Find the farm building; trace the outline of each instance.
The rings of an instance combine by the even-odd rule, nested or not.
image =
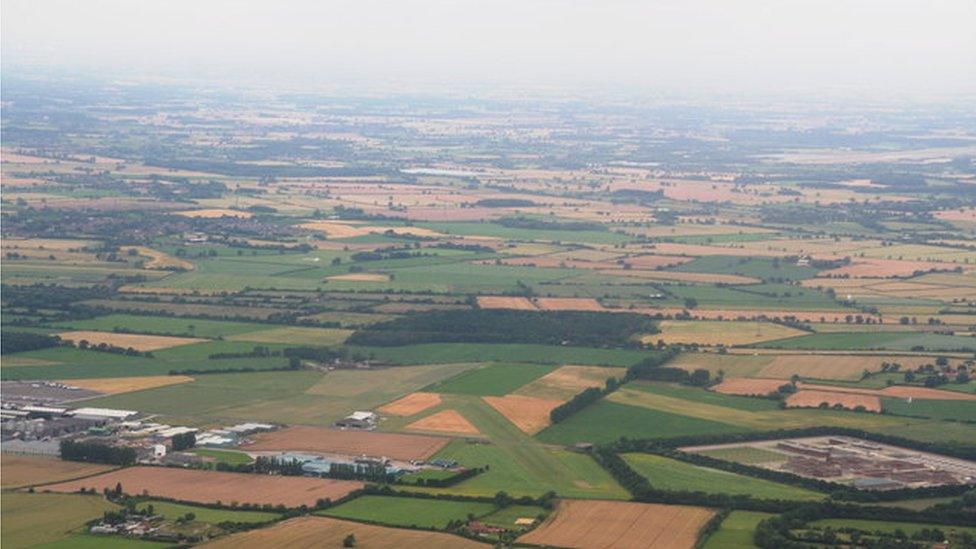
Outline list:
[[[375,412],[363,411],[356,411],[346,417],[335,422],[335,426],[342,428],[369,429],[375,427],[377,419],[377,415]]]
[[[391,464],[388,460],[367,459],[341,460],[326,458],[316,455],[296,453],[283,453],[276,458],[281,462],[298,462],[302,464],[302,471],[310,475],[320,476],[329,474],[337,467],[358,474],[364,474],[377,471],[381,469],[387,474],[396,475],[404,472],[401,468]]]
[[[124,420],[139,413],[135,411],[100,408],[83,407],[68,411],[66,414],[78,418],[108,420]]]

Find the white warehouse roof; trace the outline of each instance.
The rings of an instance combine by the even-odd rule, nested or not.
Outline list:
[[[114,419],[123,419],[138,414],[138,411],[121,410],[101,408],[85,407],[71,410],[72,411],[66,412],[70,415],[79,416],[77,415],[96,417],[102,417]]]

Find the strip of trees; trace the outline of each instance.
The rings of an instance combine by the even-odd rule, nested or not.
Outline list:
[[[137,456],[135,449],[94,442],[78,442],[70,440],[61,440],[60,445],[60,455],[63,460],[110,464],[123,466],[135,464]]]

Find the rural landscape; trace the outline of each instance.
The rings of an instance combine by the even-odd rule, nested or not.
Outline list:
[[[670,100],[622,101],[540,96],[479,97],[445,94],[338,94],[313,88],[229,87],[5,70],[2,105],[2,297],[2,423],[2,545],[6,548],[328,547],[787,548],[819,547],[976,548],[976,103],[893,103],[861,97],[858,103]]]

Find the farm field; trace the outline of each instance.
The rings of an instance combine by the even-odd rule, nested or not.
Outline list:
[[[4,493],[1,501],[2,509],[0,516],[2,523],[2,543],[5,547],[23,548],[70,538],[74,533],[82,530],[86,522],[102,516],[103,512],[117,509],[116,505],[110,503],[98,496],[54,494]]]
[[[749,511],[734,511],[725,518],[717,531],[707,538],[704,545],[704,549],[752,549],[756,546],[753,541],[753,534],[758,523],[772,517],[772,514]]]
[[[624,502],[562,500],[549,518],[534,530],[520,537],[518,541],[525,543],[582,548],[600,546],[629,547],[644,547],[651,546],[673,549],[694,547],[700,527],[712,516],[713,512],[705,508]]]
[[[976,338],[968,336],[933,334],[901,333],[878,333],[874,334],[854,333],[826,333],[809,335],[767,342],[758,344],[763,347],[781,349],[804,349],[817,350],[821,349],[864,350],[878,349],[900,351],[918,350],[937,351],[976,351]]]
[[[624,460],[638,473],[649,481],[655,489],[679,491],[700,491],[710,493],[748,495],[758,498],[806,501],[824,500],[825,495],[808,490],[778,483],[699,466],[657,455],[656,454],[623,454]]]
[[[104,344],[117,347],[134,349],[138,351],[155,351],[174,347],[200,343],[205,340],[194,338],[159,336],[76,330],[56,334],[63,340],[74,342],[77,346],[87,341],[91,345],[99,345]]]
[[[931,356],[883,354],[821,354],[791,353],[787,354],[755,353],[745,354],[683,353],[670,365],[688,370],[703,368],[708,370],[715,376],[721,369],[727,377],[765,378],[787,380],[796,375],[802,378],[824,380],[855,381],[860,379],[864,371],[875,372],[880,371],[883,363],[898,363],[904,368],[916,368],[927,363],[933,363],[935,359]]]
[[[326,516],[396,526],[416,527],[442,529],[450,522],[456,520],[466,520],[469,514],[479,517],[489,514],[497,509],[495,505],[488,503],[381,496],[365,495],[319,513]]]
[[[188,376],[176,375],[156,376],[113,378],[94,378],[74,380],[69,381],[71,385],[106,394],[119,394],[191,382],[195,379]]]
[[[649,352],[626,349],[607,349],[572,347],[562,347],[532,344],[447,344],[437,343],[433,344],[419,344],[393,348],[370,347],[352,349],[372,353],[379,359],[400,364],[425,364],[494,361],[502,361],[547,364],[571,364],[627,366],[649,356]]]
[[[115,467],[109,465],[64,461],[50,457],[31,456],[4,453],[0,455],[0,467],[3,471],[2,480],[2,488],[10,489],[57,482],[89,476],[108,471]]]
[[[964,444],[967,438],[976,435],[976,430],[971,425],[960,423],[951,424],[941,423],[938,431],[926,431],[926,427],[931,428],[934,420],[815,409],[780,409],[775,401],[711,393],[695,388],[680,389],[684,396],[676,396],[673,390],[662,390],[659,385],[638,383],[626,386],[569,418],[544,430],[537,435],[538,440],[551,443],[570,444],[581,442],[611,442],[623,436],[647,438],[667,438],[677,431],[683,436],[728,433],[785,428],[800,428],[825,424],[906,436],[922,440]]]
[[[455,410],[445,409],[408,424],[405,428],[408,430],[421,431],[430,431],[442,433],[464,435],[479,435],[481,434],[476,427],[461,414]]]
[[[205,507],[180,504],[158,500],[149,500],[136,505],[140,510],[151,504],[154,512],[170,520],[174,520],[189,513],[194,513],[196,521],[217,524],[224,521],[243,523],[262,523],[279,519],[281,515],[273,512],[238,510],[212,509]]]
[[[393,402],[384,405],[377,408],[380,412],[398,416],[411,416],[437,405],[441,403],[441,397],[434,393],[416,392],[407,395]]]
[[[676,321],[664,320],[659,325],[661,333],[644,336],[645,343],[655,343],[660,340],[668,344],[689,344],[696,343],[700,345],[746,345],[765,341],[776,340],[805,335],[803,331],[788,327],[766,322],[726,322],[704,321]]]
[[[247,531],[216,540],[208,545],[216,549],[222,548],[284,546],[302,547],[316,545],[341,546],[343,540],[352,533],[358,543],[365,547],[395,547],[416,546],[434,549],[473,548],[485,548],[490,546],[454,535],[436,532],[402,529],[371,525],[325,517],[307,516],[287,520],[266,528]]]
[[[483,396],[502,396],[550,373],[555,367],[546,365],[526,364],[493,363],[481,368],[468,371],[451,378],[425,388],[428,392],[467,394]]]
[[[351,455],[385,456],[396,459],[407,460],[424,460],[435,454],[449,441],[445,438],[415,435],[361,431],[348,431],[321,427],[293,426],[279,430],[254,436],[252,443],[243,448],[247,451],[283,451],[331,453]]]
[[[67,494],[78,492],[81,488],[94,489],[99,493],[106,489],[115,489],[117,484],[121,484],[125,493],[140,495],[144,493],[154,496],[199,503],[233,502],[259,504],[284,505],[294,507],[302,504],[312,506],[321,498],[338,499],[363,486],[361,482],[299,477],[276,478],[269,476],[257,476],[235,473],[148,467],[130,467],[96,476],[45,486],[43,490]]]
[[[122,330],[130,332],[151,334],[189,336],[197,338],[215,338],[268,329],[269,325],[249,322],[221,321],[198,318],[180,318],[123,314],[110,314],[89,319],[65,321],[52,324],[53,327],[68,328],[79,330],[114,332]]]

